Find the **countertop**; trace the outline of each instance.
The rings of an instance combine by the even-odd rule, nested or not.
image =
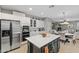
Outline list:
[[[26,38],[27,40],[39,48],[40,48],[54,40],[60,37],[60,35],[50,34],[48,36],[44,37],[43,36],[39,34],[40,35],[37,35]]]

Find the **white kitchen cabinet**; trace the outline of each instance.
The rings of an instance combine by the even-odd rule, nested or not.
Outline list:
[[[14,17],[11,19],[16,20],[20,20],[20,17],[15,15],[11,15]]]
[[[37,19],[31,19],[30,22],[30,26],[33,27],[37,27],[36,20]]]
[[[28,17],[20,17],[20,20],[23,27],[23,25],[30,26],[30,18]]]
[[[27,23],[28,26],[30,26],[30,19],[31,18],[27,17],[25,19]]]
[[[19,20],[19,16],[13,15],[11,14],[1,13],[1,19],[13,20]]]
[[[13,11],[13,15],[18,16],[25,17],[25,14],[24,13],[20,13],[20,12]]]
[[[28,17],[15,15],[3,13],[0,13],[0,19],[4,19],[11,20],[20,20],[21,22],[22,27],[23,25],[30,26],[30,18]]]
[[[1,19],[9,19],[9,20],[13,19],[13,16],[11,14],[1,13]]]

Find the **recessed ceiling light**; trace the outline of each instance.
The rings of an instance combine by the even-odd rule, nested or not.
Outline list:
[[[29,10],[32,10],[32,8],[29,8]]]

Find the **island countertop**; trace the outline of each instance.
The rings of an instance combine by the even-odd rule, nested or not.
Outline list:
[[[56,39],[60,37],[60,35],[50,34],[48,36],[44,37],[41,35],[37,35],[26,38],[26,39],[37,47],[40,48],[51,42]]]

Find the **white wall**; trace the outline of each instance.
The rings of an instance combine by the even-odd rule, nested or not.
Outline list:
[[[46,21],[44,23],[45,31],[50,32],[51,32],[52,28],[52,22],[48,20],[50,19],[45,19],[44,21]]]
[[[79,29],[79,21],[77,24],[77,29]]]
[[[41,28],[44,27],[44,21],[42,20],[36,20],[36,26],[37,28]]]

